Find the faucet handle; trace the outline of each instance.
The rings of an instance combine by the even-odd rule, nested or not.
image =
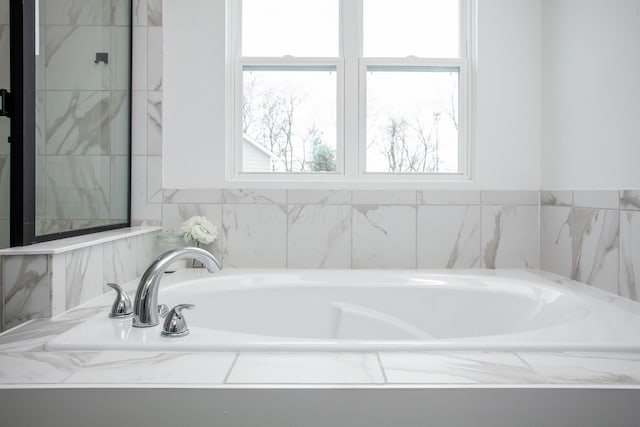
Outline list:
[[[157,306],[158,315],[162,318],[165,318],[169,312],[169,309],[167,305],[165,304],[161,304]]]
[[[107,285],[116,291],[116,297],[112,305],[109,317],[114,318],[123,318],[131,316],[133,314],[132,303],[130,299],[124,291],[118,284],[112,283],[107,283]]]
[[[189,330],[186,321],[182,314],[182,309],[191,309],[195,308],[195,305],[189,304],[179,304],[171,309],[164,322],[163,329],[161,333],[162,336],[171,337],[179,337],[189,335]]]

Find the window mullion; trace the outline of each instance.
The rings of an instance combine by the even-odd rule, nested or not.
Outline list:
[[[360,99],[359,78],[359,60],[362,50],[362,0],[341,0],[341,54],[344,59],[344,131],[344,169],[346,177],[357,177],[362,168],[359,164],[360,139],[359,124],[359,103]]]

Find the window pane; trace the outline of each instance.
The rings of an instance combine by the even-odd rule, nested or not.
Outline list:
[[[410,56],[440,58],[450,58],[459,57],[459,20],[459,0],[363,0],[364,13],[363,18],[364,31],[363,50],[365,57],[403,57]]]
[[[320,1],[306,0],[242,0],[242,56],[283,56],[287,55],[303,57],[338,57],[339,17],[338,0],[324,0]]]
[[[458,154],[458,82],[459,72],[457,68],[448,69],[423,67],[380,67],[370,66],[367,70],[367,107],[366,172],[425,173],[457,173],[459,169]]]
[[[244,66],[243,74],[242,130],[243,134],[242,149],[242,172],[330,172],[336,170],[336,102],[337,84],[335,67],[280,67]]]

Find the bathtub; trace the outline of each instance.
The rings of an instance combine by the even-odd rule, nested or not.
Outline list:
[[[182,303],[196,304],[195,310],[184,312],[191,332],[187,337],[167,338],[160,335],[160,325],[152,328],[132,328],[131,319],[117,320],[106,317],[113,294],[107,294],[91,303],[105,306],[104,312],[78,325],[48,342],[44,349],[51,351],[133,350],[166,351],[311,351],[468,350],[507,351],[640,351],[640,305],[575,282],[555,280],[549,275],[528,271],[482,271],[314,270],[227,270],[214,274],[192,269],[179,271],[163,278],[158,301],[171,306]],[[136,283],[129,285],[131,295]]]

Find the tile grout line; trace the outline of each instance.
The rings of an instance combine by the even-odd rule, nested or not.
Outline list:
[[[229,368],[227,373],[224,378],[222,383],[225,384],[229,384],[228,381],[232,371],[235,367],[237,361],[239,357],[240,353],[238,353],[240,352],[236,353],[232,362]]]

